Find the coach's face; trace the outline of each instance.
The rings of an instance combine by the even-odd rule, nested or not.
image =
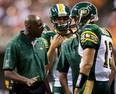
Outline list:
[[[38,17],[37,16],[36,21],[33,25],[33,33],[35,37],[40,37],[43,31],[43,29],[44,29],[42,20]]]

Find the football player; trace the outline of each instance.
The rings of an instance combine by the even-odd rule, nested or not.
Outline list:
[[[69,29],[70,23],[71,25],[70,13],[70,9],[64,4],[55,4],[50,10],[50,18],[52,25],[53,23],[54,30],[52,31],[50,31],[44,34],[42,34],[42,40],[43,40],[45,44],[47,49],[48,49],[48,57],[50,62],[54,63],[52,67],[52,86],[53,94],[64,94],[64,91],[62,87],[61,86],[59,79],[59,73],[56,69],[56,64],[57,66],[58,59],[61,49],[61,44],[68,40],[72,39],[73,37],[74,39],[74,36],[70,30]],[[69,91],[71,92],[72,90],[72,78],[71,69],[70,67],[68,74],[67,81],[68,79],[68,84],[65,84],[65,88]]]
[[[113,51],[113,46],[112,37],[110,33],[107,29],[99,27],[95,22],[98,21],[98,15],[97,8],[92,3],[88,2],[80,2],[75,5],[74,6],[71,11],[71,17],[74,18],[75,22],[76,25],[79,30],[80,42],[78,51],[79,53],[82,57],[80,65],[80,71],[78,77],[74,94],[110,94],[109,76],[111,73],[111,66],[112,66],[114,62],[112,53]]]

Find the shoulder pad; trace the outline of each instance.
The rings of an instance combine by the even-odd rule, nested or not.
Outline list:
[[[94,31],[99,28],[99,26],[95,24],[88,24],[84,26],[83,29],[83,30],[87,31],[85,30],[89,31],[87,30],[91,31]]]

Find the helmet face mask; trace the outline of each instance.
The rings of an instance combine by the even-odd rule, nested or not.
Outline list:
[[[66,5],[62,4],[57,4],[51,8],[50,13],[50,19],[53,25],[57,30],[62,31],[67,30],[71,22],[70,15],[70,10]]]
[[[79,2],[81,3],[77,3],[72,9],[71,13],[71,17],[75,19],[75,23],[80,26],[82,27],[84,25],[90,23],[94,23],[92,22],[98,21],[97,9],[96,8],[94,5],[88,2]]]

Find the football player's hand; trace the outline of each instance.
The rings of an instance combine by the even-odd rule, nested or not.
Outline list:
[[[80,89],[79,88],[75,88],[74,93],[75,94],[79,94]]]
[[[39,76],[35,76],[37,77],[34,77],[30,79],[27,80],[26,84],[29,86],[31,86],[38,80]]]
[[[64,40],[64,39],[65,38],[60,35],[56,35],[53,39],[51,36],[51,46],[54,48],[56,48],[60,46]]]

